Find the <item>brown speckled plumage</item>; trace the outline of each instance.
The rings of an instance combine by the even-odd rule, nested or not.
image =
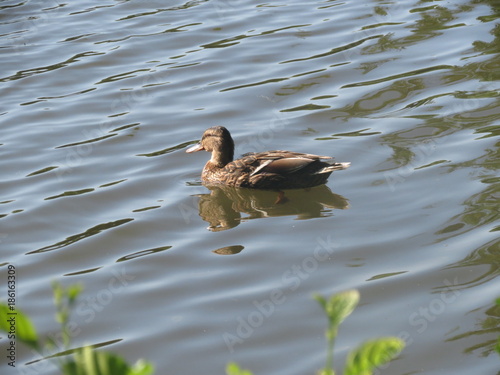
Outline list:
[[[232,186],[265,189],[290,189],[311,187],[325,183],[333,171],[347,168],[350,163],[338,163],[321,161],[324,159],[332,159],[332,157],[279,150],[245,154],[239,159],[233,161],[234,149],[234,143],[228,130],[220,125],[206,130],[200,143],[189,148],[186,152],[193,152],[204,150],[212,153],[211,159],[206,163],[202,173],[202,181],[207,184],[220,184]]]

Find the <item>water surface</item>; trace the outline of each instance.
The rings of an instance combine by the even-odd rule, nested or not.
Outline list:
[[[325,318],[311,296],[314,292],[329,294],[352,288],[360,289],[361,304],[341,328],[336,351],[338,371],[347,352],[368,338],[399,334],[408,344],[402,355],[381,372],[385,374],[498,374],[498,358],[492,349],[499,332],[499,311],[492,303],[499,295],[498,185],[499,83],[499,5],[494,1],[294,1],[267,3],[213,0],[209,1],[158,1],[52,2],[4,1],[0,3],[0,88],[2,92],[0,152],[0,240],[3,275],[9,263],[17,267],[18,306],[32,316],[41,336],[57,333],[50,282],[58,279],[65,285],[81,282],[86,287],[71,319],[76,327],[72,347],[98,343],[132,361],[145,357],[154,363],[158,374],[222,374],[226,363],[234,360],[258,374],[312,374],[323,365]],[[238,153],[280,148],[329,155],[353,164],[348,170],[335,172],[325,187],[287,192],[288,202],[276,205],[276,193],[237,189],[208,189],[200,184],[200,172],[209,154],[187,154],[183,151],[212,125],[225,125],[232,133]],[[53,353],[36,354],[19,347],[16,371],[2,363],[2,373],[58,373],[48,360],[25,364]]]

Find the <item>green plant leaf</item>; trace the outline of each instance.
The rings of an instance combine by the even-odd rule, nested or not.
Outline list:
[[[322,295],[318,294],[314,294],[313,297],[320,305],[326,313],[327,309],[327,302],[325,298]]]
[[[64,375],[117,375],[119,374],[128,375],[131,369],[124,359],[114,354],[103,351],[97,351],[88,345],[74,354],[74,361],[67,363],[64,367]]]
[[[12,310],[9,306],[3,303],[0,303],[0,316],[5,317],[0,320],[0,330],[6,331],[7,335],[15,333],[16,339],[35,349],[39,348],[38,337],[34,326],[30,318],[19,309]],[[15,326],[10,326],[12,322],[14,322]]]
[[[83,286],[80,284],[74,284],[69,286],[68,286],[66,290],[69,304],[73,304],[76,300],[83,290]]]
[[[334,295],[329,298],[329,300],[325,300],[325,298],[320,295],[315,295],[314,297],[323,308],[328,318],[330,323],[330,327],[336,329],[344,319],[350,315],[357,305],[359,301],[360,296],[358,290],[349,290]]]
[[[388,337],[368,341],[364,343],[359,347],[349,353],[346,362],[346,366],[344,371],[344,375],[370,375],[376,367],[380,366],[388,362],[401,352],[405,345],[404,341],[396,337]]]
[[[153,374],[154,370],[154,366],[150,363],[142,359],[141,359],[136,362],[127,375],[149,375]]]
[[[65,324],[69,316],[69,314],[67,310],[63,310],[65,311],[57,311],[55,315],[55,319],[57,323],[61,324]]]
[[[317,375],[335,375],[334,371],[331,369],[322,369],[317,372]]]
[[[133,367],[129,366],[122,357],[105,351],[97,351],[90,346],[87,346],[74,353],[74,359],[69,361],[64,361],[62,365],[62,373],[65,375],[150,375],[154,373],[154,368],[152,364],[143,360],[138,360]]]
[[[57,281],[53,281],[52,284],[53,293],[54,299],[54,303],[56,306],[60,305],[63,297],[64,291],[62,285]]]
[[[226,375],[253,375],[252,371],[241,369],[237,363],[233,362],[229,363],[228,363],[226,367]]]

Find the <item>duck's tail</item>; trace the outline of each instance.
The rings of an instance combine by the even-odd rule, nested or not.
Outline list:
[[[348,162],[340,162],[336,163],[333,163],[330,165],[321,169],[314,173],[317,174],[330,173],[334,171],[339,170],[347,169],[350,165],[352,163]]]

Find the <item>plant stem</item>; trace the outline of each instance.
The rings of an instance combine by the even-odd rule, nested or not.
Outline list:
[[[328,340],[326,364],[325,369],[327,374],[334,374],[333,365],[333,351],[334,347],[335,337],[332,337]]]

